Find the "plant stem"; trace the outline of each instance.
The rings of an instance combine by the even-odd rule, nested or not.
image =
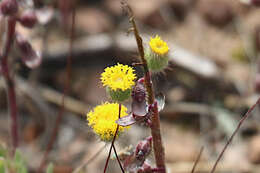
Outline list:
[[[123,7],[126,7],[130,20],[131,25],[132,23],[133,30],[136,40],[140,57],[144,71],[144,73],[145,85],[148,96],[148,103],[149,105],[154,104],[154,107],[152,119],[152,123],[151,127],[150,125],[153,142],[153,147],[156,163],[157,168],[158,168],[162,169],[162,173],[166,173],[165,164],[165,159],[164,148],[163,148],[161,135],[160,128],[160,122],[158,108],[157,104],[155,102],[154,91],[150,73],[148,68],[146,59],[144,57],[144,50],[141,36],[140,36],[135,22],[133,13],[129,5],[124,1],[122,3]]]
[[[109,151],[108,157],[107,157],[105,165],[104,170],[103,172],[105,173],[107,169],[109,160],[111,155],[112,149],[113,148],[116,155],[117,160],[120,166],[122,172],[124,173],[124,169],[123,168],[116,152],[116,150],[114,144],[117,134],[117,133],[119,129],[119,125],[117,125],[116,131],[115,133],[112,141],[111,144]],[[121,114],[121,103],[119,103],[119,114],[118,118],[120,118]]]
[[[39,168],[38,171],[40,173],[44,167],[47,159],[47,157],[52,148],[58,133],[62,118],[64,114],[64,112],[65,96],[69,93],[71,74],[71,68],[73,53],[73,45],[75,29],[75,16],[76,14],[75,7],[72,7],[72,11],[71,18],[72,21],[70,31],[70,37],[69,50],[69,54],[67,58],[66,69],[66,81],[65,86],[63,91],[62,100],[62,105],[59,111],[58,116],[55,122],[55,126],[52,133],[51,137],[49,141]]]
[[[112,146],[117,160],[119,164],[120,168],[122,172],[123,173],[124,173],[124,170],[119,158],[115,147],[114,144]]]
[[[254,109],[260,102],[260,98],[258,98],[258,99],[254,105],[250,107],[250,108],[246,113],[241,119],[238,124],[237,127],[232,134],[228,140],[226,144],[219,155],[211,171],[210,172],[210,173],[214,173],[219,162],[227,148],[232,141],[233,138],[237,133],[244,121],[248,118],[250,114]]]
[[[15,34],[16,23],[16,19],[13,17],[8,17],[7,20],[7,27],[6,32],[5,43],[3,48],[1,60],[1,70],[7,86],[7,87],[8,107],[11,120],[11,126],[12,146],[12,155],[14,154],[19,142],[18,139],[18,131],[17,116],[17,112],[16,95],[14,85],[14,81],[11,75],[10,74],[8,62],[8,58],[13,42]]]
[[[117,128],[112,142],[110,147],[108,156],[107,157],[104,169],[104,171],[102,172],[106,173],[106,172],[108,165],[108,164],[110,157],[112,149],[114,139],[117,133],[119,126],[118,124],[117,127]]]
[[[204,147],[201,147],[200,151],[195,162],[191,171],[191,173],[194,173],[197,165],[198,164],[201,157],[202,153],[204,149]]]

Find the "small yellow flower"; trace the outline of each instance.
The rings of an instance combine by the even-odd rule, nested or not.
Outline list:
[[[118,63],[118,64],[112,67],[107,67],[103,73],[101,75],[101,80],[103,84],[103,86],[107,86],[111,89],[115,91],[119,89],[120,90],[124,91],[131,88],[135,83],[134,80],[136,79],[136,75],[132,72],[134,72],[134,69],[133,68],[126,65],[123,65]]]
[[[168,47],[167,43],[162,40],[161,39],[157,34],[153,39],[151,36],[149,44],[152,51],[157,54],[160,55],[166,55],[169,51],[169,47]]]
[[[95,107],[93,111],[90,111],[87,115],[88,125],[92,127],[94,132],[104,141],[111,141],[113,138],[116,131],[117,125],[115,121],[118,119],[119,109],[119,104],[117,103],[109,103],[107,102],[103,104]],[[121,108],[121,114],[120,116],[122,117],[127,115],[127,109],[126,107],[122,105]],[[119,126],[118,133],[118,135],[124,131],[126,129],[130,127],[131,126],[125,127]]]

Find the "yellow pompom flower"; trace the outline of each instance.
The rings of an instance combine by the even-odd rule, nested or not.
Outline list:
[[[124,91],[131,88],[135,83],[134,80],[136,79],[136,75],[132,72],[134,72],[134,69],[133,68],[128,66],[129,65],[123,65],[118,63],[118,64],[112,67],[107,67],[103,73],[101,74],[101,78],[103,85],[103,86],[107,86],[114,90],[120,89],[120,90]]]
[[[157,34],[153,39],[151,36],[149,43],[149,47],[146,47],[145,50],[145,58],[147,61],[148,68],[153,72],[159,72],[166,68],[168,64],[168,56],[169,48],[166,42],[164,42]]]
[[[99,137],[104,141],[111,141],[113,138],[115,134],[117,127],[116,120],[118,120],[119,110],[119,104],[117,103],[110,103],[106,102],[106,103],[96,106],[93,111],[90,111],[87,115],[88,124]],[[125,106],[121,105],[121,115],[119,116],[123,117],[127,115],[127,109]],[[129,126],[125,127],[119,126],[117,136],[125,130],[126,129],[131,127]]]
[[[103,84],[103,86],[107,86],[108,87],[107,90],[113,100],[118,101],[123,101],[130,97],[131,89],[132,87],[135,83],[136,75],[134,74],[134,70],[133,68],[128,66],[129,65],[123,65],[118,63],[117,65],[111,67],[107,67],[101,75],[101,80]]]
[[[157,34],[153,39],[151,36],[150,40],[149,45],[152,51],[157,54],[160,55],[165,55],[169,52],[169,48],[167,44],[167,43],[162,40],[161,39]]]

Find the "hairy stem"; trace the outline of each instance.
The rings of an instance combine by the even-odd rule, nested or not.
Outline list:
[[[141,36],[140,36],[135,22],[133,13],[129,5],[124,1],[122,1],[122,5],[124,6],[127,11],[130,19],[130,23],[131,23],[133,28],[132,29],[134,33],[136,40],[140,57],[144,71],[144,73],[145,85],[148,96],[148,102],[150,105],[155,103],[154,91],[150,73],[148,68],[146,59],[144,57],[144,49]],[[160,122],[158,108],[157,104],[155,104],[154,107],[153,115],[152,119],[152,123],[151,127],[150,125],[153,142],[153,148],[155,156],[156,164],[157,167],[162,169],[162,173],[166,173],[165,164],[165,156],[162,141],[160,129]]]
[[[14,84],[14,81],[10,73],[8,62],[8,58],[13,42],[15,36],[16,20],[14,17],[8,17],[7,20],[7,25],[5,41],[1,57],[1,70],[7,86],[7,87],[8,107],[11,120],[11,126],[12,146],[12,155],[14,154],[19,142],[18,139],[18,133],[17,114],[17,109],[16,96]]]

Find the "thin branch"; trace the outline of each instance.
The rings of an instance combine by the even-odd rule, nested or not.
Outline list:
[[[5,80],[7,87],[8,104],[11,121],[11,129],[12,143],[13,147],[12,150],[12,154],[14,154],[19,142],[18,139],[18,133],[17,114],[17,109],[16,96],[13,77],[10,75],[10,71],[8,63],[8,58],[13,42],[15,36],[16,20],[14,17],[8,17],[7,20],[7,26],[5,42],[2,53],[1,58],[1,71]]]
[[[122,172],[123,173],[125,172],[119,158],[115,147],[113,143],[113,146],[112,146],[117,160],[119,164],[120,168]]]
[[[260,102],[260,98],[258,98],[258,100],[256,102],[247,112],[242,118],[239,122],[238,126],[237,127],[231,136],[228,140],[226,144],[221,152],[218,157],[210,173],[214,173],[217,166],[225,151],[231,142],[233,138],[237,133],[244,121],[248,118],[250,114],[254,109]]]
[[[194,173],[197,165],[198,164],[204,149],[204,147],[201,147],[200,151],[194,164],[192,169],[191,173]]]
[[[116,131],[113,138],[109,151],[108,157],[107,157],[104,169],[104,171],[102,172],[106,173],[106,172],[108,165],[109,160],[111,155],[112,148],[114,147],[114,143],[117,135],[117,133],[119,129],[119,125],[117,125]],[[121,115],[121,103],[119,103],[119,117],[118,115],[119,119]],[[121,164],[119,160],[118,159],[120,167],[121,169]],[[124,173],[124,171],[122,168],[122,172]]]
[[[75,7],[72,7],[72,13],[71,18],[72,22],[71,24],[70,33],[69,54],[67,58],[66,73],[66,82],[63,93],[62,100],[62,105],[59,112],[58,116],[55,122],[55,127],[54,127],[52,135],[46,149],[42,160],[39,168],[38,172],[41,172],[45,165],[47,158],[48,155],[52,148],[58,133],[61,122],[64,112],[65,97],[68,93],[70,84],[71,74],[71,68],[73,52],[73,48],[75,28],[75,18],[76,12]]]

